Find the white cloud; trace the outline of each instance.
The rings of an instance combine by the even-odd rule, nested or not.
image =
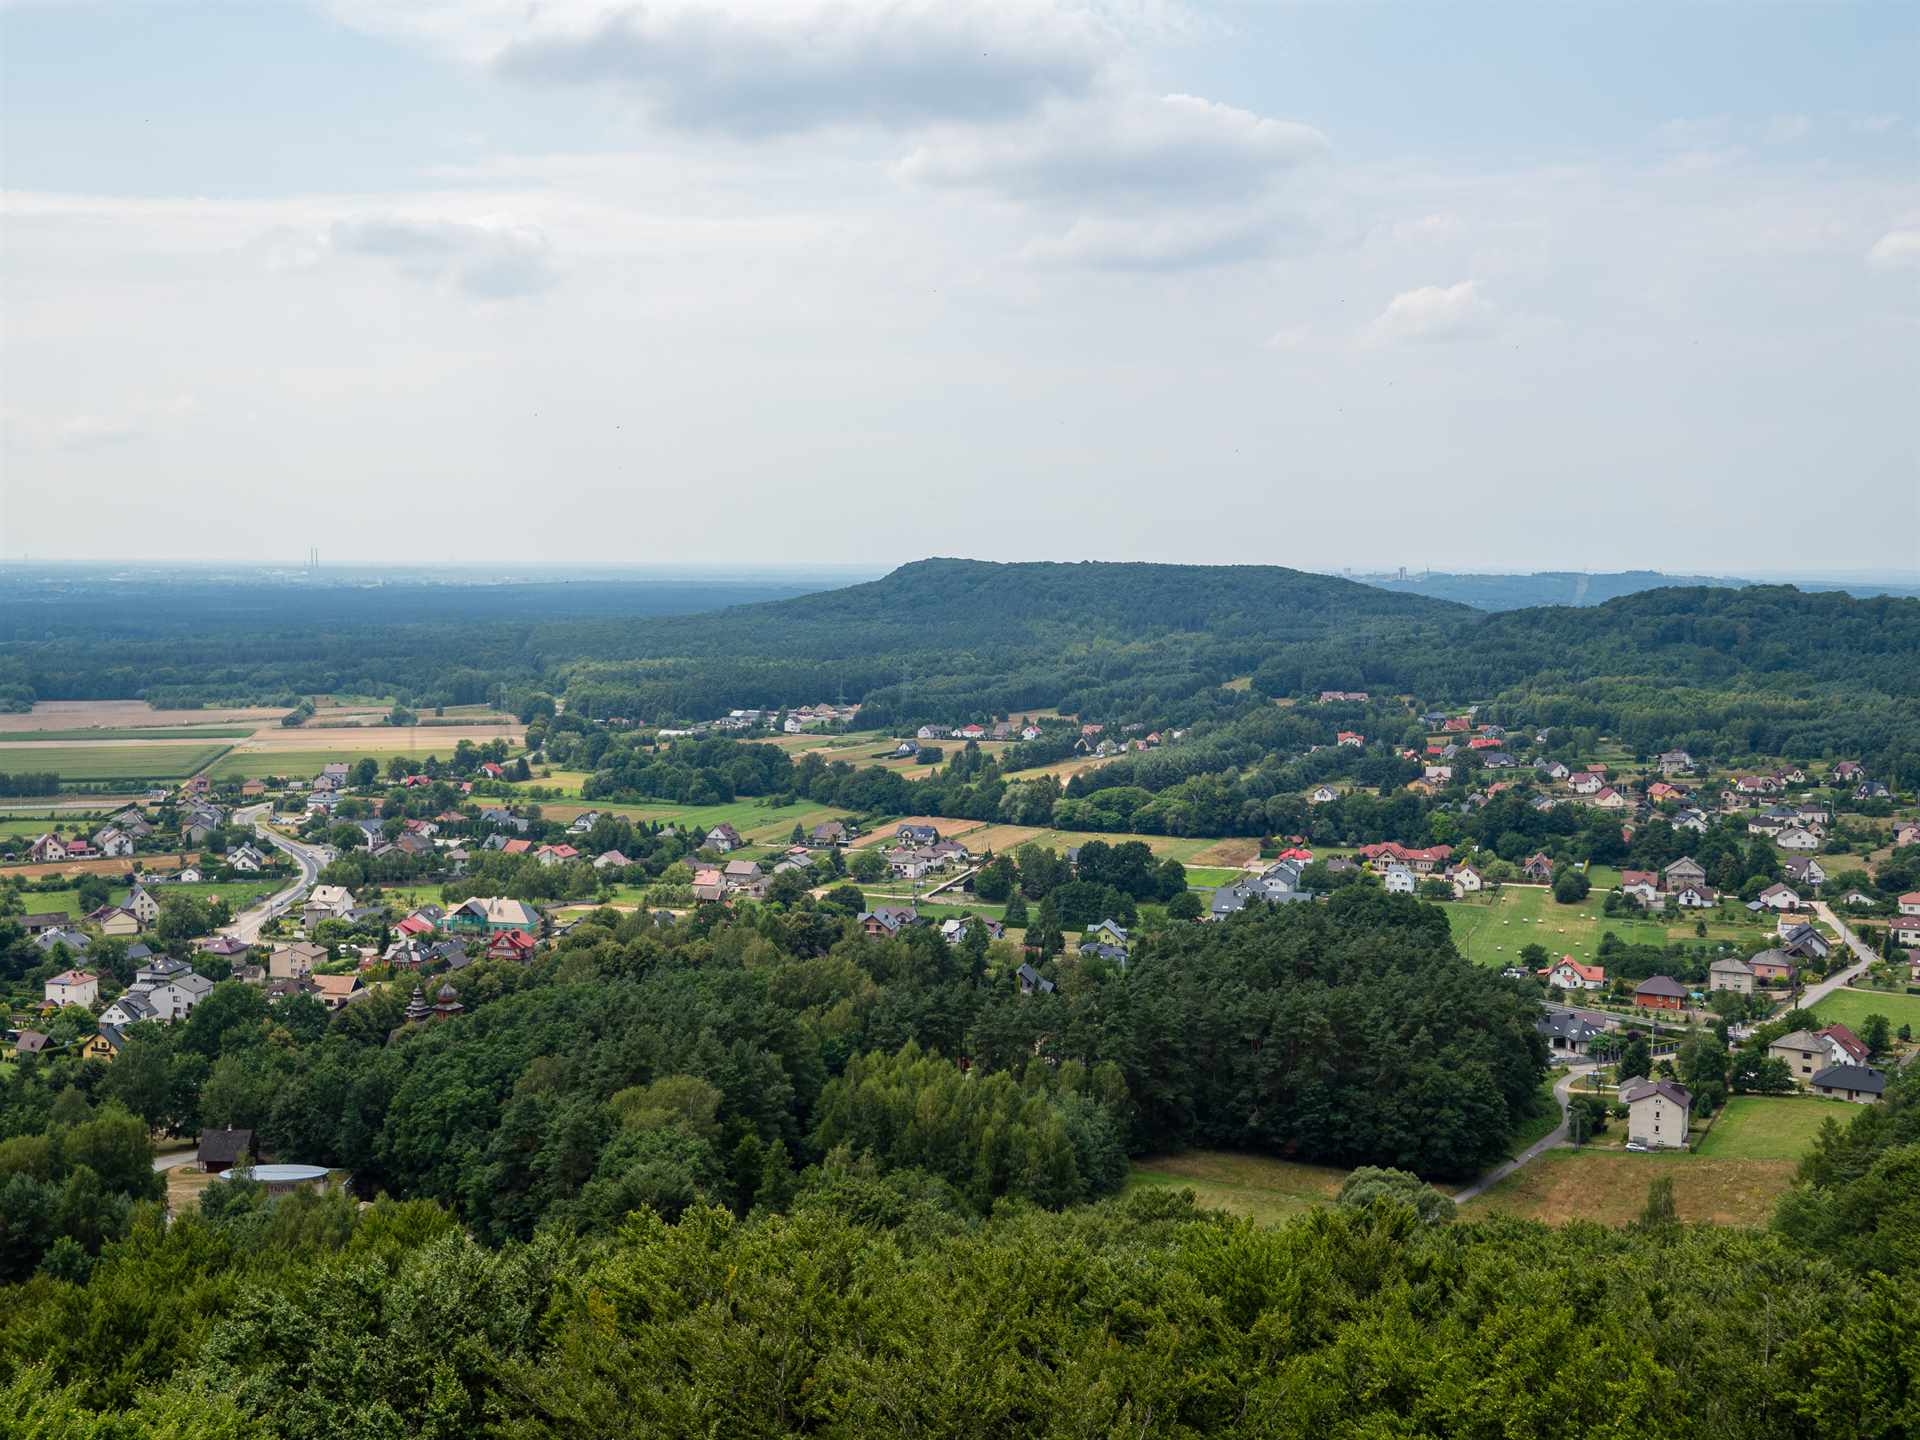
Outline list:
[[[467,60],[531,82],[604,86],[635,97],[663,123],[688,129],[756,136],[848,123],[901,124],[987,118],[1025,112],[1052,95],[1082,93],[1117,53],[1120,21],[1139,8],[1093,0],[648,0],[544,0],[336,0],[335,11],[361,28],[414,35]]]
[[[1811,133],[1812,123],[1808,116],[1798,114],[1775,115],[1768,121],[1763,133],[1769,143],[1782,144],[1794,142],[1805,138]]]
[[[1374,344],[1424,343],[1452,341],[1483,336],[1492,329],[1491,308],[1471,281],[1462,281],[1450,286],[1426,286],[1397,294],[1374,321],[1367,335]]]
[[[1022,249],[1022,258],[1035,265],[1113,270],[1158,271],[1203,268],[1265,258],[1297,241],[1301,233],[1297,224],[1280,215],[1255,211],[1231,210],[1219,212],[1177,213],[1154,217],[1082,216],[1062,232],[1035,237]]]
[[[1326,137],[1310,126],[1271,118],[1188,95],[1172,94],[1055,106],[1032,124],[987,134],[957,133],[940,136],[913,150],[897,168],[902,178],[930,185],[981,189],[1024,201],[1095,200],[1104,203],[1133,203],[1194,196],[1243,195],[1328,152]]]
[[[1890,230],[1878,239],[1867,255],[1869,263],[1878,269],[1899,269],[1920,267],[1920,227]]]
[[[519,298],[549,288],[557,280],[547,236],[537,227],[508,220],[465,221],[384,215],[364,215],[338,219],[315,231],[277,230],[263,239],[268,267],[275,270],[310,270],[338,256],[383,262],[405,277],[450,286],[481,299]]]

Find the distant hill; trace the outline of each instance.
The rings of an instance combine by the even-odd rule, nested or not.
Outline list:
[[[1555,571],[1520,574],[1427,572],[1415,574],[1365,574],[1352,577],[1366,584],[1395,593],[1457,602],[1488,612],[1543,606],[1595,606],[1617,598],[1661,588],[1738,589],[1763,583],[1739,577],[1668,574],[1656,571],[1596,572]],[[1838,592],[1860,597],[1920,595],[1920,587],[1858,581],[1795,581],[1798,589],[1811,592]]]

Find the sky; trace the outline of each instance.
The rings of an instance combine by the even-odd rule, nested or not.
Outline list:
[[[1284,564],[1308,568],[1791,570],[1920,569],[1920,8],[1912,3],[1399,3],[1321,0],[0,0],[0,557],[65,558],[471,561],[862,565],[880,568],[928,555]]]

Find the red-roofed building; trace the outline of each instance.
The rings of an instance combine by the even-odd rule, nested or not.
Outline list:
[[[496,933],[488,938],[487,958],[523,961],[532,958],[536,945],[535,938],[525,930],[513,929]]]
[[[1599,990],[1605,985],[1606,974],[1604,966],[1583,964],[1564,956],[1560,961],[1553,965],[1542,969],[1539,973],[1548,979],[1550,984],[1565,989]]]
[[[512,855],[527,854],[532,852],[533,846],[531,841],[526,839],[514,839],[503,842],[500,853]]]
[[[1469,748],[1475,750],[1495,749],[1500,747],[1501,741],[1493,737],[1485,736],[1474,736],[1468,742]]]
[[[1342,731],[1337,733],[1337,744],[1352,748],[1359,748],[1364,747],[1365,741],[1364,735],[1357,732]]]

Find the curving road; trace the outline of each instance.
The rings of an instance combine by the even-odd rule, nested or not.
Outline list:
[[[1549,1150],[1567,1144],[1570,1138],[1568,1109],[1571,1090],[1576,1080],[1600,1068],[1598,1064],[1590,1062],[1567,1067],[1566,1072],[1555,1084],[1553,1094],[1561,1112],[1560,1124],[1554,1130],[1509,1161],[1480,1176],[1471,1184],[1456,1192],[1452,1197],[1457,1206],[1476,1198],[1494,1185]]]
[[[293,858],[301,872],[297,879],[262,903],[243,912],[221,932],[251,944],[257,943],[261,931],[268,922],[290,910],[316,883],[322,864],[321,849],[291,840],[266,826],[260,819],[270,808],[263,804],[234,811],[235,823],[251,823],[258,837]]]
[[[1872,962],[1880,958],[1841,921],[1825,901],[1814,901],[1812,907],[1816,915],[1834,931],[1855,958],[1856,963],[1836,972],[1818,984],[1807,988],[1798,1001],[1799,1008],[1810,1010],[1822,999],[1836,990],[1844,987],[1860,976]],[[1794,1003],[1790,999],[1782,1004],[1790,1006]]]

